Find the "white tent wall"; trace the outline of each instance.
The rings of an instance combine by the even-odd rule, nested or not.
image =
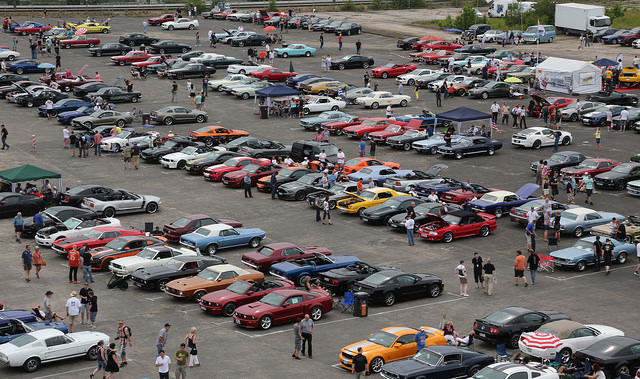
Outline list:
[[[546,60],[536,67],[536,77],[541,83],[546,77],[548,82],[546,89],[550,91],[569,94],[571,88],[574,93],[583,94],[596,93],[602,89],[602,84],[601,69],[587,62],[575,60],[551,57]]]

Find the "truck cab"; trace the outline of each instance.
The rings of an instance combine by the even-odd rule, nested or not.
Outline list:
[[[474,24],[469,27],[469,29],[465,30],[462,34],[461,39],[466,40],[473,41],[476,37],[477,36],[482,34],[491,29],[491,26],[487,24]]]

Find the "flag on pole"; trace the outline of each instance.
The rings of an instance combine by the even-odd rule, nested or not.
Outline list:
[[[338,97],[341,97],[339,98],[343,97],[344,94],[343,91],[342,87],[339,87],[338,92]]]
[[[491,128],[495,131],[499,133],[502,133],[497,126],[496,122],[492,119],[491,120]]]
[[[542,35],[543,37],[545,34],[545,30],[541,23],[540,24],[540,20],[538,20],[538,30]]]

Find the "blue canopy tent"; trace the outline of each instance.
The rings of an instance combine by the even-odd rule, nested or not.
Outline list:
[[[257,97],[263,97],[267,99],[264,105],[271,106],[271,98],[285,97],[288,96],[298,96],[302,93],[292,88],[280,84],[269,87],[261,89],[256,91],[254,98],[254,108],[257,103]]]
[[[492,137],[493,128],[491,126],[491,115],[477,110],[465,107],[461,107],[447,112],[436,114],[436,125],[437,123],[437,118],[449,120],[453,122],[457,122],[457,131],[460,135],[461,122],[467,122],[476,120],[489,120],[489,129]]]
[[[602,58],[592,62],[593,65],[599,67],[617,67],[618,63],[618,62],[606,58]]]

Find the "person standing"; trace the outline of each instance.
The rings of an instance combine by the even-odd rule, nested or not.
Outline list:
[[[81,258],[76,245],[74,245],[71,250],[67,253],[68,257],[69,275],[69,283],[81,283],[77,279],[77,274],[80,263],[80,258]]]
[[[399,95],[403,95],[403,86],[401,82],[399,82],[398,85],[397,94]],[[389,105],[387,109],[387,111],[391,110],[391,106]]]
[[[35,271],[36,276],[39,280],[40,277],[39,274],[44,263],[44,262],[40,248],[36,246],[32,254],[32,265],[35,266],[36,272]]]
[[[362,139],[359,144],[359,155],[360,157],[364,157],[366,152],[366,143],[364,139]]]
[[[375,158],[376,154],[376,150],[377,146],[376,142],[374,139],[370,139],[370,144],[369,142],[370,148],[370,157]]]
[[[78,315],[80,314],[81,308],[81,304],[80,300],[76,297],[78,292],[72,291],[69,298],[66,303],[66,314],[69,319],[69,332],[71,333],[76,332],[77,326]]]
[[[525,229],[525,234],[527,241],[527,249],[531,249],[535,251],[536,246],[535,243],[535,224],[536,223],[532,222],[530,220]]]
[[[197,344],[199,341],[196,335],[197,331],[197,327],[192,327],[189,334],[185,337],[185,341],[190,350],[190,357],[188,365],[190,367],[194,366],[198,367],[200,366],[198,358]]]
[[[102,371],[104,379],[106,376],[106,358],[104,344],[104,339],[97,342],[96,355],[97,368],[90,375],[90,379],[94,378],[96,374]]]
[[[106,379],[115,379],[118,372],[120,368],[120,363],[118,362],[117,355],[115,348],[116,344],[112,342],[109,346],[109,348],[106,352],[106,358],[107,358],[105,371],[109,373],[106,377]],[[125,361],[123,364],[127,362]]]
[[[514,266],[514,286],[518,286],[519,278],[522,278],[525,287],[528,287],[526,276],[524,274],[526,263],[526,259],[522,254],[520,250],[516,250],[516,256]]]
[[[487,258],[486,262],[483,267],[484,275],[484,281],[486,285],[484,291],[488,296],[492,296],[493,289],[494,285],[497,281],[496,268],[491,262],[491,258]]]
[[[166,355],[164,350],[160,348],[159,353],[157,359],[156,357],[155,365],[158,369],[159,377],[161,379],[169,379],[169,372],[171,368],[171,362],[170,358]]]
[[[369,374],[367,358],[362,354],[363,350],[362,346],[357,348],[358,353],[352,359],[352,367],[351,371],[354,376],[355,374],[355,379],[361,379]],[[424,328],[421,328],[421,332],[424,332]],[[419,353],[420,349],[417,350]]]
[[[600,236],[596,236],[593,244],[594,264],[594,270],[595,272],[599,272],[601,268],[602,248],[603,246],[601,241],[600,240]]]
[[[127,165],[131,170],[131,163],[132,151],[131,146],[127,142],[123,151],[123,169],[127,170]]]
[[[324,44],[324,36],[322,31],[319,38],[320,44],[320,49],[322,49]]]
[[[456,266],[454,273],[458,276],[460,284],[460,296],[466,297],[470,295],[467,294],[467,274],[466,269],[464,265],[464,260],[461,260],[458,266]]]
[[[127,354],[126,352],[127,344],[130,348],[132,345],[131,331],[129,327],[124,324],[123,320],[118,320],[118,326],[116,334],[116,339],[119,340],[119,354],[121,358],[122,363],[121,364],[123,366],[127,365]],[[115,344],[113,344],[112,349],[115,349]],[[119,363],[118,367],[120,367]]]
[[[89,323],[89,310],[90,306],[89,297],[89,292],[93,292],[92,291],[87,282],[85,282],[83,287],[79,293],[81,304],[81,309],[80,313],[81,319],[81,325],[84,325],[85,316],[86,314],[87,324]]]
[[[594,133],[596,145],[597,147],[597,151],[600,151],[601,149],[601,134],[600,127],[596,127],[596,132]]]
[[[480,285],[483,289],[485,287],[484,280],[482,274],[483,262],[482,257],[479,256],[479,253],[475,252],[472,261],[474,275],[474,279],[476,287],[476,288],[480,288]]]
[[[588,204],[593,205],[592,199],[591,197],[593,193],[593,185],[594,181],[590,174],[589,173],[585,173],[581,180],[581,186],[584,186],[586,192],[586,196],[585,203],[590,203]]]
[[[338,43],[339,51],[341,51],[343,43],[343,39],[342,34],[339,34],[338,39]]]
[[[93,274],[92,276],[91,260],[92,256],[88,246],[85,242],[83,246],[79,251],[80,256],[82,257],[83,265],[83,275],[85,283],[94,283]]]
[[[447,147],[451,147],[452,139],[452,135],[451,128],[447,128],[447,129],[443,138],[445,143],[446,148]]]
[[[440,87],[438,86],[437,86],[435,91],[436,105],[437,107],[441,107],[442,106],[441,101],[441,95],[442,91]]]
[[[490,108],[492,117],[492,121],[497,124],[498,120],[498,114],[500,110],[500,105],[496,102],[498,101],[494,101]]]
[[[412,247],[415,243],[414,242],[414,233],[415,221],[411,216],[407,215],[406,217],[405,226],[407,233],[408,241],[408,245]]]
[[[329,200],[329,196],[326,196],[322,204],[323,214],[322,220],[323,224],[325,224],[325,220],[326,218],[328,225],[332,225],[331,221],[330,212]]]
[[[604,245],[602,247],[603,261],[605,268],[605,270],[607,277],[610,273],[610,268],[611,264],[614,254],[614,246],[611,241],[610,238],[607,238]]]
[[[190,353],[186,350],[186,346],[185,342],[180,344],[180,349],[176,352],[175,356],[176,362],[176,366],[175,375],[176,379],[186,379],[186,370],[188,363],[190,360]]]
[[[208,95],[208,90],[209,76],[207,75],[205,75],[202,81],[202,96],[207,97]],[[203,101],[204,103],[204,100]]]
[[[304,319],[300,323],[302,342],[302,346],[301,353],[304,357],[305,353],[305,345],[308,349],[308,355],[309,359],[312,359],[312,338],[314,330],[314,321],[310,319],[309,314],[305,314]]]
[[[47,321],[52,321],[54,312],[53,312],[51,304],[51,297],[55,293],[49,290],[45,292],[45,296],[43,302],[43,310],[45,315],[44,320]]]
[[[102,147],[101,144],[103,139],[103,135],[98,131],[97,130],[93,137],[94,143],[94,155],[101,156],[102,151]]]
[[[247,173],[242,180],[242,182],[244,190],[244,194],[245,198],[250,197],[248,198],[252,198],[251,185],[252,185],[251,180],[251,179],[248,173]]]
[[[273,172],[270,178],[270,187],[271,199],[276,199],[276,194],[277,176],[277,172]]]
[[[89,310],[89,320],[91,324],[91,328],[94,329],[96,328],[96,319],[98,311],[98,308],[97,297],[91,289],[88,294],[88,298],[89,304],[88,306]],[[85,285],[86,287],[86,282]]]
[[[168,332],[171,326],[169,323],[165,323],[164,327],[159,332],[157,340],[156,345],[158,351],[158,355],[163,350],[166,345],[166,344],[168,337]]]
[[[297,360],[300,360],[299,353],[301,349],[302,342],[302,338],[300,326],[301,319],[299,317],[294,324],[293,328],[294,336],[294,347],[292,355],[292,359],[293,358]]]
[[[639,262],[639,263],[634,272],[634,275],[639,276],[640,276],[640,241],[636,246],[636,255]]]
[[[143,33],[146,34],[147,34],[147,30],[148,24],[147,20],[143,20]]]
[[[177,101],[178,85],[175,80],[174,82],[173,80],[171,92],[172,96],[171,101],[172,103]]]
[[[198,30],[195,35],[195,46],[200,46],[200,38]]]
[[[535,286],[536,276],[536,272],[538,268],[540,260],[539,256],[537,254],[534,250],[530,249],[529,250],[529,257],[527,258],[527,262],[530,273],[531,279],[531,284]]]
[[[0,127],[0,139],[2,143],[2,147],[1,150],[4,150],[6,146],[7,149],[11,148],[10,147],[6,142],[6,141],[8,137],[8,131],[4,124],[3,123]]]
[[[359,55],[361,54],[361,46],[362,44],[360,40],[358,39],[356,43],[355,42],[356,48],[356,54]]]
[[[30,278],[29,277],[33,262],[33,255],[30,248],[30,245],[26,245],[24,251],[23,251],[21,256],[24,273],[26,282],[30,282]]]
[[[620,129],[619,133],[624,133],[626,129],[627,123],[629,119],[629,112],[625,109],[627,108],[623,108],[623,109],[620,113],[620,120],[619,125]]]
[[[18,212],[14,218],[12,224],[13,222],[14,227],[14,231],[16,235],[16,241],[17,243],[21,243],[21,234],[23,230],[24,220],[21,212]]]

